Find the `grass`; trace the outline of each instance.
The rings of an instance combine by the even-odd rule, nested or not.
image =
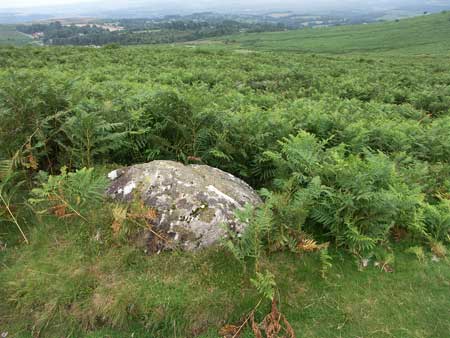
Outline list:
[[[14,26],[6,25],[0,25],[0,45],[23,45],[28,44],[32,42],[32,38],[22,33],[17,31]]]
[[[283,32],[240,34],[220,38],[219,41],[226,41],[236,48],[263,50],[276,50],[321,53],[338,54],[357,53],[420,54],[438,54],[447,55],[450,51],[450,12],[437,14],[389,22],[376,23],[364,25],[357,25],[323,28],[312,28]]]
[[[0,332],[9,332],[9,337],[83,337],[126,337],[134,333],[134,337],[218,337],[218,329],[227,323],[236,323],[255,306],[260,298],[249,281],[251,275],[226,252],[219,248],[193,253],[169,253],[148,257],[126,242],[111,238],[107,218],[95,221],[96,226],[86,226],[77,221],[58,221],[47,219],[44,224],[33,227],[30,246],[14,246],[1,252],[0,283]],[[302,256],[285,253],[273,254],[262,259],[262,267],[275,273],[281,300],[281,309],[293,326],[299,337],[447,337],[450,331],[449,310],[450,265],[447,259],[434,263],[429,256],[422,264],[414,256],[404,253],[405,246],[395,247],[396,259],[393,273],[386,273],[371,265],[363,271],[358,271],[354,259],[346,254],[335,252],[333,256],[333,266],[324,280],[320,274],[320,262],[316,254]],[[264,303],[256,315],[261,318],[269,311],[269,303]],[[252,337],[247,330],[242,337]]]

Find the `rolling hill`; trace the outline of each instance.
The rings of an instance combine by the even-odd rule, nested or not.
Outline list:
[[[6,25],[0,25],[0,45],[23,45],[32,42],[32,38],[24,34],[17,31],[14,26]]]
[[[442,12],[442,13],[389,22],[349,26],[318,28],[307,28],[299,30],[282,32],[245,34],[223,37],[218,40],[245,49],[276,50],[337,54],[354,53],[389,53],[412,54],[446,54],[450,52],[450,12]]]

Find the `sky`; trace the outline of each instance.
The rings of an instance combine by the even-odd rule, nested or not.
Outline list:
[[[63,5],[94,2],[93,0],[11,0],[13,1],[7,0],[0,0],[0,8],[9,8],[32,7],[42,7],[58,5]]]
[[[254,8],[259,6],[261,7],[278,4],[285,7],[302,8],[306,8],[320,7],[324,8],[328,7],[333,8],[345,7],[362,8],[366,7],[374,8],[381,6],[396,6],[418,4],[450,4],[450,0],[242,0],[238,1],[232,0],[225,1],[221,0],[190,0],[186,1],[170,0],[0,0],[0,8],[27,8],[34,9],[42,7],[49,7],[79,4],[87,5],[91,4],[96,5],[97,3],[103,7],[107,7],[112,8],[133,6],[137,4],[153,5],[157,6],[166,4],[179,2],[185,5],[189,4],[198,7],[204,7],[213,6],[217,4],[225,5],[230,4],[230,6],[239,4],[240,7],[247,5]]]

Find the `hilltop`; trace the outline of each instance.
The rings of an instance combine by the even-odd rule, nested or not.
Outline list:
[[[292,13],[274,13],[265,15],[251,14],[224,14],[207,12],[188,15],[170,15],[159,18],[122,19],[64,18],[45,20],[8,27],[7,39],[3,39],[5,44],[15,44],[16,40],[8,37],[15,31],[23,33],[33,37],[36,42],[47,45],[105,45],[111,43],[117,43],[123,45],[158,44],[164,44],[216,38],[235,34],[292,30],[304,27],[331,26],[375,21],[378,14],[368,15],[352,15],[348,17],[344,15],[300,15]],[[2,40],[2,33],[0,29],[0,43]]]
[[[56,22],[42,22],[32,25],[0,26],[0,44],[20,45],[32,42],[34,37],[34,42],[47,45],[105,45],[111,43],[127,45],[183,43],[222,48],[224,44],[231,49],[271,50],[336,54],[359,53],[442,54],[447,54],[450,50],[450,11],[442,13],[392,21],[374,22],[375,17],[360,17],[351,19],[337,16],[301,16],[288,14],[274,17],[265,16],[217,15],[209,13],[202,13],[189,16],[169,16],[159,19],[129,19],[94,21],[80,19],[60,20]]]
[[[388,22],[335,27],[301,29],[296,31],[244,34],[224,37],[219,40],[245,49],[276,50],[337,54],[354,53],[389,53],[412,54],[447,54],[450,50],[450,12],[442,12],[442,13]]]

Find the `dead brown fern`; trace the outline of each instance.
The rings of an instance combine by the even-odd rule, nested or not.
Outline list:
[[[114,235],[118,235],[120,232],[127,217],[127,207],[125,206],[116,205],[112,210],[113,220],[111,227]]]
[[[392,228],[391,232],[393,239],[397,242],[399,242],[403,240],[407,237],[408,233],[406,229],[402,227],[396,226]]]
[[[242,323],[241,325],[226,325],[219,331],[219,335],[223,338],[238,338],[245,326],[249,326],[255,338],[296,338],[296,336],[292,326],[284,315],[278,310],[276,299],[273,299],[270,313],[266,315],[261,323],[258,323],[255,319],[255,313],[262,301],[261,299],[257,305],[253,308]]]
[[[262,331],[264,331],[266,338],[296,338],[295,333],[291,325],[283,314],[278,309],[276,300],[275,298],[272,302],[271,312],[267,315],[259,325],[255,323],[252,316],[252,329],[256,337],[264,338]]]
[[[301,253],[316,252],[328,247],[329,243],[325,243],[319,244],[312,238],[306,234],[302,234],[302,238],[298,241],[297,246],[297,250]]]

